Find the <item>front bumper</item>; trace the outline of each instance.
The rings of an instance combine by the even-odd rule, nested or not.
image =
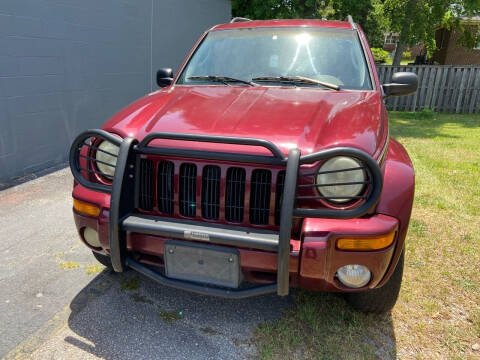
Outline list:
[[[290,286],[311,290],[324,291],[360,291],[375,288],[384,277],[391,262],[397,239],[387,248],[374,251],[342,251],[335,248],[336,239],[342,236],[374,236],[387,234],[398,230],[399,223],[396,218],[380,214],[376,214],[367,218],[347,220],[308,218],[303,221],[301,241],[290,238],[289,268],[288,269]],[[275,283],[278,268],[277,252],[239,247],[240,265],[244,279],[256,283],[269,285]],[[126,235],[126,248],[128,253],[132,254],[130,266],[143,265],[163,266],[164,243],[172,238],[170,237],[128,231]],[[74,218],[81,238],[85,227],[90,227],[98,231],[102,248],[91,248],[110,256],[109,225],[109,208],[103,208],[98,218],[87,216],[74,211]],[[372,271],[372,279],[365,287],[357,289],[351,289],[344,286],[336,279],[335,274],[339,267],[353,263],[366,266]],[[87,201],[93,201],[89,196],[90,191],[77,184],[72,195],[77,199]],[[275,292],[276,286],[270,286],[267,292]],[[156,275],[148,272],[146,275],[150,277]],[[175,282],[163,284],[172,286]]]
[[[140,143],[132,138],[119,139],[102,130],[90,130],[78,136],[73,143],[70,152],[70,165],[75,179],[79,184],[75,189],[80,187],[95,194],[109,193],[109,206],[103,208],[98,219],[88,218],[76,213],[77,226],[82,236],[83,222],[93,225],[92,221],[96,221],[102,248],[108,250],[114,270],[120,272],[128,266],[164,284],[206,294],[238,298],[262,294],[276,291],[278,295],[287,295],[290,285],[327,290],[345,290],[335,279],[335,271],[343,262],[370,265],[373,277],[367,287],[374,287],[381,279],[390,261],[394,245],[374,253],[351,253],[338,251],[335,247],[335,236],[341,233],[342,226],[355,228],[360,223],[365,224],[369,234],[383,235],[394,230],[399,225],[394,218],[385,219],[382,215],[360,218],[371,212],[379,200],[383,183],[379,165],[367,154],[354,148],[334,148],[303,156],[298,149],[291,149],[287,159],[275,145],[264,140],[165,133],[150,134]],[[286,169],[285,183],[280,214],[281,221],[279,231],[230,230],[224,231],[213,226],[185,221],[176,223],[170,219],[150,219],[136,213],[136,191],[138,184],[138,163],[140,154],[167,155],[175,157],[188,157],[218,160],[227,158],[231,161],[284,165]],[[260,269],[265,273],[265,267],[275,275],[275,283],[244,290],[230,290],[203,286],[189,282],[169,279],[142,264],[141,258],[131,256],[136,252],[161,257],[163,253],[163,240],[173,238],[186,239],[182,228],[192,229],[201,234],[213,239],[214,243],[241,248],[241,266],[245,273],[254,274],[250,269]],[[350,209],[308,209],[296,207],[299,166],[303,164],[311,164],[334,156],[353,156],[361,161],[369,175],[369,190],[357,207]],[[95,171],[82,166],[81,158],[88,157],[81,154],[83,146],[91,147],[87,140],[93,137],[102,138],[118,145],[119,152],[112,186],[102,185],[89,181],[83,176],[82,171]],[[159,139],[223,143],[262,147],[269,150],[273,156],[259,156],[234,153],[215,153],[204,151],[151,147],[150,142]],[[304,217],[303,237],[312,233],[313,229],[321,229],[322,236],[308,236],[299,241],[291,240],[292,217]],[[76,199],[92,202],[92,198],[80,196],[74,192]],[[329,226],[333,226],[335,231],[328,231]]]

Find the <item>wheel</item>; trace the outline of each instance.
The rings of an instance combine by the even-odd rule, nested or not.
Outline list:
[[[96,260],[109,269],[113,269],[111,262],[111,260],[109,256],[98,253],[99,252],[92,251],[93,254],[96,259]]]
[[[378,313],[382,313],[387,312],[393,308],[397,300],[401,285],[403,272],[404,260],[404,250],[403,250],[395,269],[389,280],[382,287],[362,292],[354,293],[348,293],[344,294],[347,302],[356,309],[363,312]]]

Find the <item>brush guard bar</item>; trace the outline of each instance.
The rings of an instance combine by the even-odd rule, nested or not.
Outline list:
[[[383,184],[381,171],[376,161],[368,154],[355,148],[341,147],[333,148],[302,156],[299,149],[290,149],[287,159],[276,145],[266,140],[249,138],[168,133],[151,133],[140,142],[132,137],[121,139],[103,130],[88,130],[79,135],[72,143],[69,158],[71,171],[76,181],[88,189],[111,194],[109,218],[109,236],[111,261],[115,271],[122,272],[127,266],[164,285],[204,294],[232,298],[242,298],[275,292],[283,297],[289,293],[289,265],[291,230],[293,217],[304,217],[346,219],[364,216],[375,207],[380,197]],[[237,162],[261,164],[282,165],[286,167],[285,183],[280,213],[281,219],[279,232],[251,229],[233,228],[207,223],[158,217],[150,218],[135,213],[135,200],[138,196],[139,162],[140,154],[146,154]],[[278,255],[277,283],[236,290],[200,285],[196,283],[168,278],[129,257],[126,247],[126,235],[127,231],[184,239],[182,229],[190,229],[207,234],[218,244],[276,251]],[[318,209],[296,208],[296,201],[302,197],[297,196],[297,185],[300,164],[310,164],[328,159],[335,156],[348,156],[358,159],[368,175],[368,190],[363,196],[351,198],[360,200],[359,205],[351,209]],[[270,152],[272,156],[182,149],[151,146],[151,142],[158,139],[230,144],[263,147]],[[89,172],[102,176],[98,169],[89,165],[95,158],[94,151],[103,151],[98,148],[99,141],[109,141],[119,147],[112,185],[101,184],[87,179]],[[322,195],[309,198],[328,199]],[[312,176],[317,174],[306,174]]]

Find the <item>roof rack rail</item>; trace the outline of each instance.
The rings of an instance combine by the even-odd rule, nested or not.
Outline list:
[[[242,22],[251,21],[253,20],[243,17],[235,17],[229,22],[231,23]]]
[[[353,30],[357,30],[357,27],[353,20],[352,16],[351,15],[347,15],[346,22],[347,20],[350,24]]]

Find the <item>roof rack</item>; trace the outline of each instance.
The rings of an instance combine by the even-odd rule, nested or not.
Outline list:
[[[229,22],[231,23],[244,22],[248,21],[252,21],[253,20],[243,17],[235,17]]]
[[[357,30],[357,27],[353,20],[352,16],[351,15],[347,15],[346,22],[347,20],[350,24],[353,30]]]

